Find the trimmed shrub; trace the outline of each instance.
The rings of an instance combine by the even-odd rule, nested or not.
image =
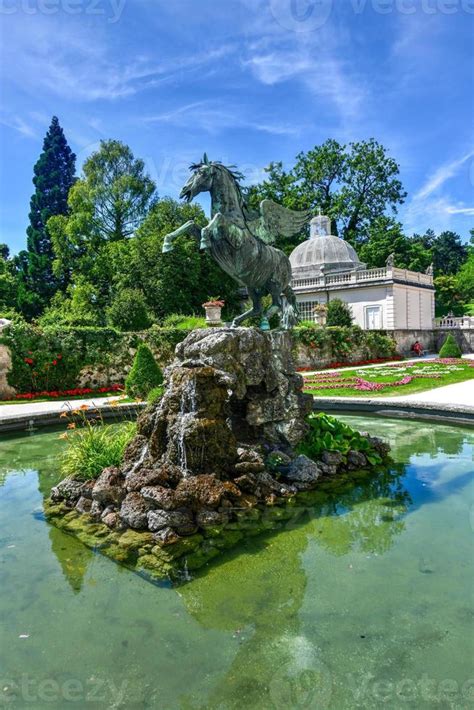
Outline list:
[[[353,317],[351,309],[349,305],[340,299],[336,299],[330,300],[327,306],[326,326],[352,327]]]
[[[146,399],[150,391],[163,383],[163,375],[161,370],[155,360],[149,347],[143,343],[139,345],[131,370],[126,379],[125,384],[127,395],[135,398]]]
[[[439,352],[439,358],[459,358],[462,356],[462,352],[460,348],[452,334],[448,334]]]

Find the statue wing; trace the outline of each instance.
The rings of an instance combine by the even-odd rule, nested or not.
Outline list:
[[[273,244],[276,242],[278,237],[289,237],[301,231],[308,222],[311,216],[311,210],[297,211],[288,209],[268,199],[264,199],[260,204],[260,218],[252,222],[251,227],[253,232],[266,243]]]

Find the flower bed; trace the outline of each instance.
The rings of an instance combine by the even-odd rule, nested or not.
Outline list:
[[[314,392],[330,390],[346,390],[350,396],[350,392],[377,392],[391,388],[404,387],[422,379],[433,380],[448,380],[445,384],[449,384],[450,378],[460,375],[461,379],[469,379],[469,370],[474,367],[474,360],[439,358],[438,359],[416,363],[394,363],[387,367],[375,368],[366,371],[341,373],[337,372],[324,372],[305,377],[304,392]],[[402,376],[392,380],[384,380],[383,378],[393,377],[402,374],[400,370],[406,371]]]
[[[103,387],[95,389],[89,388],[77,388],[61,391],[49,391],[33,392],[16,394],[14,400],[31,400],[48,398],[55,399],[64,399],[72,397],[76,397],[89,395],[93,395],[123,392],[125,386],[118,384],[107,387]]]
[[[346,367],[356,367],[374,364],[379,364],[399,360],[403,360],[403,356],[399,355],[395,355],[390,357],[384,358],[369,359],[352,362],[332,362],[317,369],[326,370]],[[314,367],[307,366],[305,367],[298,367],[297,372],[309,372],[314,370]],[[395,363],[393,366],[397,366]]]

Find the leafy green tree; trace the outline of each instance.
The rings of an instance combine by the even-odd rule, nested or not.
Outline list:
[[[368,229],[368,240],[359,248],[359,256],[362,262],[367,263],[367,268],[377,268],[385,266],[386,261],[389,255],[395,254],[395,264],[401,268],[410,268],[411,254],[411,240],[403,234],[401,224],[390,217],[384,215],[375,219]]]
[[[462,244],[460,236],[454,232],[450,231],[444,231],[434,239],[432,249],[433,261],[435,274],[446,275],[452,275],[457,273],[466,260],[468,255],[467,246]]]
[[[47,229],[47,222],[53,215],[65,215],[68,211],[68,194],[75,181],[75,161],[76,157],[69,147],[57,117],[53,117],[52,121],[44,140],[42,153],[34,167],[34,176],[33,181],[35,188],[30,204],[29,225],[27,231],[27,250],[21,253],[16,261],[21,286],[19,290],[19,308],[28,317],[34,317],[40,314],[55,293],[59,284],[52,270],[53,252],[51,239]]]
[[[108,324],[122,331],[138,331],[148,329],[151,325],[151,321],[147,306],[143,292],[138,289],[125,288],[117,290],[112,299],[111,305],[106,310]]]
[[[175,240],[173,252],[162,254],[164,236],[188,220],[193,218],[197,224],[204,226],[207,221],[201,206],[194,204],[181,204],[170,198],[164,198],[154,205],[134,238],[127,242],[110,245],[109,259],[115,274],[113,287],[115,291],[124,288],[139,288],[144,294],[148,308],[156,319],[160,320],[173,313],[189,314],[202,314],[202,304],[212,294],[219,294],[225,301],[229,313],[234,312],[238,304],[237,287],[234,281],[224,273],[209,255],[200,253],[195,239],[183,235]]]
[[[350,327],[353,322],[353,317],[351,309],[349,305],[340,299],[337,298],[330,300],[327,306],[326,326],[333,326]]]
[[[342,232],[343,237],[354,244],[364,240],[367,235],[367,231],[371,223],[388,209],[395,213],[399,204],[403,203],[406,195],[399,177],[399,166],[395,160],[389,156],[386,149],[372,138],[371,140],[351,143],[345,166],[339,198],[339,211],[344,226]]]
[[[474,301],[474,246],[470,246],[468,257],[464,263],[458,273],[456,279],[459,292],[462,293],[467,301]]]
[[[95,286],[79,275],[75,283],[69,284],[65,293],[58,291],[53,298],[50,305],[39,319],[40,326],[58,326],[62,325],[71,326],[105,326],[105,317],[103,311],[98,305],[98,295]]]
[[[269,178],[250,188],[248,194],[251,206],[256,208],[260,200],[265,198],[272,199],[291,209],[311,209],[315,214],[319,208],[332,218],[333,232],[342,236],[356,245],[367,241],[369,230],[374,221],[389,210],[395,213],[399,204],[403,203],[406,194],[399,179],[399,166],[382,145],[372,139],[344,146],[331,139],[305,153],[298,154],[294,167],[288,171],[284,171],[282,163],[272,163],[266,170]],[[278,245],[288,253],[305,235],[297,235],[291,239],[282,242]]]
[[[155,185],[146,173],[143,161],[135,158],[129,147],[118,141],[110,140],[101,142],[99,150],[92,154],[84,164],[82,176],[71,189],[68,202],[70,214],[66,217],[57,217],[50,220],[48,226],[52,236],[55,258],[53,267],[56,275],[68,283],[74,274],[81,273],[97,286],[102,295],[107,296],[111,275],[108,265],[107,245],[133,236],[147,214],[155,196]]]
[[[456,276],[452,275],[442,275],[435,277],[434,281],[435,295],[436,315],[441,316],[451,312],[455,315],[462,315],[464,312],[465,298],[459,287]]]
[[[394,260],[397,267],[421,272],[425,272],[433,260],[431,246],[425,237],[418,235],[411,237],[406,236],[402,230],[402,225],[391,217],[383,215],[374,219],[368,230],[368,239],[359,249],[359,254],[361,261],[367,263],[368,268],[375,268],[384,266],[389,255],[394,254]]]
[[[1,311],[0,316],[6,315],[15,309],[17,298],[17,281],[14,274],[13,263],[8,258],[9,252],[8,248],[4,249],[1,249],[0,260],[0,307]],[[7,245],[0,245],[0,247],[4,247]]]

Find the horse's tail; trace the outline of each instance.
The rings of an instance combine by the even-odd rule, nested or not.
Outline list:
[[[282,326],[286,331],[292,328],[300,322],[300,315],[295,295],[289,283],[283,291],[283,305],[281,323]]]

